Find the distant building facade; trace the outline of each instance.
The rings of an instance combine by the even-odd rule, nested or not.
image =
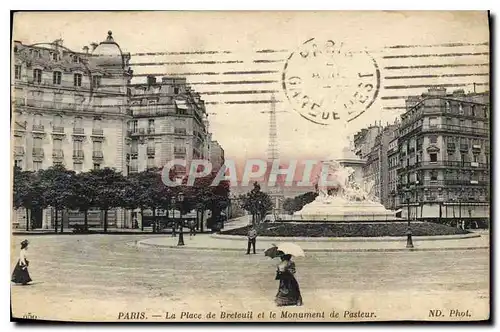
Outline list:
[[[204,103],[199,94],[193,91],[184,78],[163,77],[161,82],[157,82],[155,77],[149,76],[146,85],[135,85],[131,90],[131,106],[132,118],[128,123],[127,165],[129,174],[155,168],[161,168],[169,161],[176,159],[186,160],[187,165],[192,159],[210,159],[209,150],[208,132],[205,125],[206,111]]]
[[[224,152],[219,143],[212,143],[204,101],[186,82],[186,78],[174,77],[162,77],[161,82],[157,82],[155,77],[149,76],[144,84],[131,84],[133,73],[130,67],[130,54],[123,52],[110,31],[104,41],[85,47],[83,52],[74,52],[64,47],[61,40],[44,44],[29,45],[14,41],[12,84],[13,88],[13,163],[22,169],[35,171],[59,164],[77,172],[108,167],[116,169],[125,175],[155,168],[162,168],[169,160],[184,159],[187,165],[193,159],[209,160],[212,156],[223,164]],[[55,215],[52,209],[41,211],[31,211],[31,227],[36,228],[52,228]],[[108,212],[108,226],[113,227],[130,227],[132,219],[130,214],[120,209],[113,209]],[[63,211],[58,218],[67,226],[77,223],[83,223],[83,215],[77,211]],[[28,220],[23,208],[15,211],[12,220],[15,227],[24,228]],[[91,210],[88,215],[90,226],[103,226],[103,211]],[[176,168],[180,172],[184,172],[183,168]]]
[[[217,171],[223,166],[225,161],[224,150],[220,144],[217,141],[214,140],[210,141],[209,156],[210,162],[212,166],[212,171]]]
[[[109,31],[107,38],[99,44],[92,44],[93,51],[86,47],[84,52],[74,52],[64,47],[61,40],[46,44],[27,45],[18,41],[14,42],[13,65],[13,111],[14,115],[13,136],[13,156],[14,164],[22,169],[35,171],[59,164],[77,172],[106,167],[111,167],[123,172],[126,168],[125,149],[127,123],[130,118],[128,106],[127,87],[132,73],[129,67],[130,54],[122,52]],[[38,228],[52,228],[53,213],[51,209],[43,211],[33,211],[34,226]],[[114,210],[109,215],[110,225],[123,226],[124,216]],[[14,226],[24,227],[27,221],[25,213],[21,212],[14,216]],[[102,219],[99,211],[90,211],[90,221]]]
[[[410,217],[420,219],[439,218],[482,219],[489,218],[490,184],[490,148],[489,121],[489,93],[478,93],[465,94],[462,89],[448,94],[445,89],[431,89],[426,93],[422,94],[421,98],[408,100],[406,113],[402,114],[398,140],[399,157],[398,182],[398,191],[401,207],[409,203],[411,207]]]

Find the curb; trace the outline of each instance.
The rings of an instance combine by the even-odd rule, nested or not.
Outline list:
[[[383,242],[406,241],[407,237],[406,236],[398,237],[376,237],[372,238],[368,237],[333,237],[329,238],[325,237],[269,237],[261,236],[257,238],[264,242],[288,242],[292,241],[297,242],[370,242]],[[475,238],[483,236],[477,233],[470,233],[468,234],[449,235],[427,236],[413,236],[413,238],[422,241],[452,240]],[[212,234],[210,237],[217,239],[226,240],[246,241],[248,237],[241,235]]]
[[[359,248],[347,249],[324,248],[318,249],[304,249],[304,252],[401,252],[424,251],[442,251],[465,250],[480,250],[489,249],[489,246],[480,246],[476,247],[461,247],[439,248],[371,248],[363,249]],[[245,248],[227,248],[205,247],[195,247],[167,245],[162,245],[149,243],[143,240],[144,241],[138,241],[134,244],[137,246],[143,246],[161,249],[190,250],[195,250],[193,251],[202,250],[227,251],[240,252],[245,251]],[[257,250],[258,252],[263,254],[265,250]]]

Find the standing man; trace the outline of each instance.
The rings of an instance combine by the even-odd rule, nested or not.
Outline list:
[[[250,252],[251,246],[253,246],[253,254],[256,254],[256,248],[255,250],[256,244],[257,231],[253,225],[249,230],[248,235],[248,240],[247,255],[251,253]]]

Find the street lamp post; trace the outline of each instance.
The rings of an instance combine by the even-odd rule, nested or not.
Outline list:
[[[406,193],[406,198],[408,218],[407,240],[406,248],[414,248],[413,242],[412,239],[411,222],[410,215],[410,197],[411,193],[409,188],[407,188]]]
[[[179,207],[180,218],[179,227],[180,225],[178,242],[177,246],[183,246],[185,245],[184,242],[183,232],[184,222],[182,218],[182,206]],[[182,192],[180,192],[177,197],[177,200],[181,206],[184,200],[184,197]]]

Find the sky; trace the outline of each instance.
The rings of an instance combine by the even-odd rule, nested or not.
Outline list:
[[[276,99],[278,142],[281,158],[287,159],[327,158],[339,152],[346,143],[344,138],[374,123],[392,123],[404,110],[406,96],[420,95],[430,86],[471,91],[475,82],[477,92],[488,90],[489,32],[487,12],[341,12],[325,11],[321,12],[121,12],[17,13],[14,19],[13,38],[26,44],[53,41],[61,37],[66,47],[79,52],[84,45],[105,40],[109,29],[123,51],[132,53],[131,65],[135,76],[133,83],[144,82],[146,74],[187,76],[187,80],[206,102],[213,138],[219,141],[225,150],[226,157],[239,161],[250,158],[265,158],[268,144],[270,99],[273,94]],[[325,61],[313,62],[287,61],[293,52],[296,57],[303,48],[302,44],[312,38],[322,45],[329,40],[344,44],[347,50],[368,55],[374,61],[348,62],[341,56],[335,58],[335,70],[357,74],[358,68],[378,69],[379,77],[377,95],[369,95],[370,107],[347,125],[344,117],[327,125],[313,123],[299,114],[296,103],[290,102],[290,91],[283,88],[283,71],[288,77],[294,73],[306,74],[318,72],[329,74]],[[314,91],[315,95],[325,96],[329,103],[323,107],[328,111],[336,110],[336,101],[349,99],[358,82],[348,78],[333,90]],[[302,94],[315,87],[304,83]]]

